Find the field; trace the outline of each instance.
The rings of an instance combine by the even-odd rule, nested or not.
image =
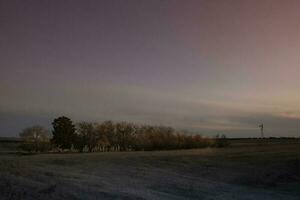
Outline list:
[[[298,140],[247,140],[232,140],[232,147],[222,148],[210,148],[190,150],[142,152],[115,152],[80,154],[48,154],[26,155],[7,153],[0,154],[0,199],[171,199],[237,199],[250,200],[254,199],[273,200],[282,199],[287,200],[300,199],[300,144]]]

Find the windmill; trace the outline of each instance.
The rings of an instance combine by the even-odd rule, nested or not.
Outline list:
[[[261,133],[261,138],[264,138],[264,126],[265,125],[261,124],[259,126]]]

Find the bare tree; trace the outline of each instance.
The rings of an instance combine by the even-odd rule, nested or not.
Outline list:
[[[49,143],[49,131],[43,127],[38,125],[34,125],[36,126],[29,127],[24,129],[20,134],[20,136],[23,141],[23,145],[24,149],[31,151],[42,151],[44,147],[43,145],[46,143]]]
[[[97,137],[95,130],[95,125],[92,123],[86,122],[82,122],[77,124],[77,132],[78,136],[77,147],[78,148],[82,151],[83,151],[84,147],[87,146],[89,152],[92,152],[95,147],[96,147],[98,138]]]
[[[120,122],[115,125],[116,127],[116,135],[118,139],[118,143],[121,151],[130,150],[128,149],[132,148],[134,137],[135,132],[135,128],[134,124],[126,122]]]
[[[109,151],[117,145],[117,139],[115,136],[115,126],[113,122],[111,121],[106,121],[102,123],[97,125],[96,128],[96,133],[98,136],[98,144],[100,147],[102,151]]]

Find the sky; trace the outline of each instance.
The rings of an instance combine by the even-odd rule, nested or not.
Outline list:
[[[0,136],[17,136],[23,128],[37,124],[50,128],[53,119],[62,115],[68,116],[76,122],[83,121],[101,122],[105,120],[126,121],[144,124],[172,126],[180,130],[188,130],[206,135],[225,134],[229,137],[255,137],[260,136],[258,125],[264,123],[266,136],[300,137],[300,55],[300,1],[296,0],[150,0],[18,0],[0,0]]]

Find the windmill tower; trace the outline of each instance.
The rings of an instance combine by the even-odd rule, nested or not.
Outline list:
[[[261,124],[259,126],[261,133],[261,138],[264,138],[264,126],[265,125]]]

